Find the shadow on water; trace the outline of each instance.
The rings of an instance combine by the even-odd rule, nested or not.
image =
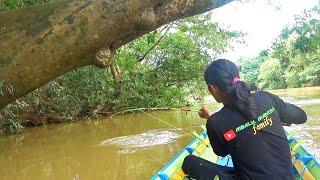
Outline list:
[[[192,112],[172,111],[158,111],[151,114],[179,128],[173,128],[162,122],[141,113],[119,115],[112,118],[102,118],[98,121],[84,121],[71,124],[60,124],[26,129],[22,134],[11,135],[5,136],[0,138],[0,179],[94,179],[147,179],[158,170],[182,148],[190,141],[191,137],[184,133],[192,130],[201,131],[200,125],[205,124],[205,120],[199,119],[197,113]],[[298,104],[308,113],[308,120],[306,124],[291,126],[288,130],[295,130],[298,137],[306,139],[305,146],[313,153],[319,157],[320,137],[320,112],[319,110],[320,88],[305,88],[307,89],[279,90],[273,92],[281,96],[287,101]],[[222,107],[213,103],[212,108],[216,110]],[[207,98],[207,102],[212,101]]]

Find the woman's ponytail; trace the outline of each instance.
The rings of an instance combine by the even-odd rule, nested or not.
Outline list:
[[[230,96],[231,99],[230,100],[231,105],[235,108],[245,117],[251,120],[251,119],[255,118],[256,114],[255,111],[256,109],[255,104],[252,97],[250,93],[250,89],[248,85],[245,82],[241,81],[240,81],[233,85],[233,87]]]
[[[225,93],[229,101],[229,105],[231,108],[236,110],[249,120],[255,118],[256,114],[255,112],[256,110],[255,104],[251,95],[249,86],[244,82],[240,80],[239,76],[239,72],[237,66],[231,61],[223,59],[218,59],[220,60],[213,61],[206,69],[204,77],[206,82],[208,85],[212,84],[216,86],[224,93]]]

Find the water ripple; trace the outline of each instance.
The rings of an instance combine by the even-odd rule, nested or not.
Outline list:
[[[283,98],[284,101],[300,106],[309,105],[313,105],[320,104],[320,99],[299,99],[287,98]]]
[[[139,150],[144,150],[154,146],[168,144],[173,142],[180,138],[182,135],[178,134],[179,130],[175,129],[176,130],[151,130],[138,134],[113,138],[105,140],[100,143],[100,146],[115,146],[119,148],[118,153],[123,154],[133,153]]]

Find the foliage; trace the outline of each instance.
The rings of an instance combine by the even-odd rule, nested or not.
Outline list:
[[[168,33],[147,57],[141,63],[137,63],[137,58],[150,47],[149,42],[150,34],[143,37],[133,42],[121,49],[118,55],[118,63],[121,69],[123,69],[122,76],[125,83],[122,83],[123,92],[125,99],[119,99],[117,104],[125,104],[129,107],[139,107],[180,106],[186,103],[186,97],[191,94],[198,94],[202,92],[198,90],[203,80],[203,71],[205,67],[212,59],[215,53],[223,52],[227,46],[230,37],[215,24],[210,22],[210,14],[207,15],[191,18],[177,22],[173,27],[172,32]],[[159,31],[151,33],[157,39],[163,35]]]
[[[59,112],[60,119],[69,120],[75,119],[77,115],[82,114],[88,114],[87,110],[91,110],[95,108],[100,105],[102,105],[111,93],[109,88],[111,83],[111,79],[107,73],[107,71],[90,66],[73,71],[65,75],[60,77],[56,80],[42,88],[35,91],[26,97],[25,99],[28,103],[32,103],[36,108],[38,114],[47,114],[53,112]]]
[[[264,51],[262,52],[261,52],[259,56],[255,58],[243,59],[240,60],[239,63],[240,76],[247,82],[251,83],[252,84],[257,84],[260,71],[260,67],[263,62],[268,58],[268,52]]]
[[[17,114],[20,109],[25,108],[28,106],[25,102],[17,100],[16,102],[8,105],[5,110],[0,111],[0,126],[2,126],[3,127],[1,131],[12,132],[16,132],[20,131],[23,127],[18,121],[17,123]],[[4,125],[6,126],[3,126]]]
[[[49,3],[57,1],[55,0],[4,0],[0,2],[0,11],[5,10],[20,8],[27,7],[33,5]]]
[[[263,88],[271,89],[288,87],[293,88],[308,86],[316,86],[320,85],[319,79],[320,75],[319,67],[320,63],[320,20],[312,18],[312,14],[317,14],[320,10],[320,4],[307,12],[302,16],[297,16],[295,26],[284,28],[281,34],[270,49],[267,52],[267,56],[265,53],[251,59],[244,59],[240,60],[241,73],[249,83],[258,84]]]
[[[258,79],[260,83],[260,87],[263,88],[270,88],[268,87],[279,88],[286,87],[285,82],[283,75],[283,70],[279,61],[280,60],[269,58],[271,59],[268,59],[261,64],[259,74]]]

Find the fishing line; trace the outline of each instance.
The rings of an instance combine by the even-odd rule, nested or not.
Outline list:
[[[175,126],[170,123],[166,122],[166,121],[159,118],[158,117],[146,112],[142,111],[141,112],[149,116],[162,122],[178,130],[179,131],[180,131],[185,134],[189,136],[193,137],[195,136],[191,133],[189,133],[176,126]]]
[[[180,108],[137,108],[135,109],[129,109],[116,113],[111,116],[111,118],[116,115],[128,112],[139,111],[161,122],[169,126],[174,128],[183,133],[185,133],[182,135],[187,135],[193,138],[197,138],[201,142],[207,144],[203,141],[205,140],[194,131],[191,133],[192,132],[187,132],[176,126],[160,118],[149,113],[145,112],[145,110],[178,110],[188,112],[200,112],[197,110]]]
[[[189,133],[176,126],[175,126],[170,123],[166,122],[167,121],[160,119],[162,118],[158,118],[158,117],[146,112],[142,111],[141,112],[143,113],[166,124],[178,130],[179,131],[183,132],[184,134],[189,136],[193,138],[197,138],[201,143],[203,143],[208,146],[209,144],[206,143],[205,140],[194,131],[192,132],[194,133],[189,132]]]
[[[128,112],[140,111],[149,110],[178,110],[188,112],[198,112],[198,110],[189,109],[185,108],[174,108],[163,107],[159,108],[141,108],[131,109],[127,109],[113,114],[109,117],[112,118],[114,116]],[[100,113],[102,113],[101,111]]]

